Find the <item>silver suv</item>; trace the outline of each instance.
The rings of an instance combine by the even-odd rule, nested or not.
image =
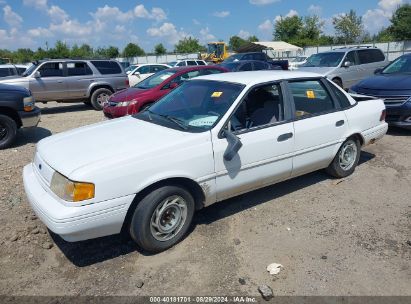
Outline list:
[[[351,48],[341,48],[312,55],[307,60],[307,62],[300,66],[298,70],[318,73],[332,80],[342,88],[347,89],[361,80],[374,74],[375,70],[386,66],[389,62],[385,57],[384,53],[380,49],[371,47],[355,47]]]
[[[96,110],[101,110],[103,104],[107,101],[109,96],[116,91],[129,87],[128,78],[122,66],[116,60],[75,60],[65,59],[57,60],[52,59],[33,63],[21,76],[17,78],[1,80],[0,83],[22,86],[30,90],[37,102],[43,102],[54,101],[63,102],[82,101],[87,104],[91,104]]]

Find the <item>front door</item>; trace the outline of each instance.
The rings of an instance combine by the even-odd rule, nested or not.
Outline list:
[[[64,75],[64,67],[63,62],[48,62],[41,65],[37,71],[40,73],[40,77],[31,77],[29,87],[33,94],[36,100],[41,101],[48,101],[63,100],[68,98],[67,87]]]
[[[293,99],[295,122],[294,121],[295,139],[295,155],[293,161],[293,170],[292,175],[297,176],[326,167],[330,164],[346,135],[348,124],[344,112],[339,108],[339,104],[335,102],[321,79],[316,80],[311,80],[295,81],[289,82],[289,89]]]
[[[224,159],[224,153],[229,145],[227,138],[218,134],[213,134],[213,142],[215,162],[217,193],[217,200],[221,200],[288,178],[292,169],[292,155],[294,144],[294,136],[293,123],[288,119],[289,112],[285,106],[281,86],[276,83],[262,85],[251,89],[229,120],[227,127],[240,139],[242,146],[236,155],[230,160]]]

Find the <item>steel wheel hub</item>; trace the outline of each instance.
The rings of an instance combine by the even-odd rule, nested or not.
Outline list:
[[[109,95],[105,93],[103,93],[99,95],[98,94],[97,101],[100,105],[102,105],[108,101],[108,99]]]
[[[175,195],[167,198],[160,203],[155,210],[152,216],[150,224],[150,229],[153,237],[159,241],[166,241],[174,237],[181,229],[184,225],[187,217],[187,205],[185,200],[179,196]]]
[[[351,169],[353,166],[356,160],[357,152],[357,147],[355,143],[351,141],[347,141],[343,146],[340,152],[339,157],[339,163],[341,168],[346,171]]]

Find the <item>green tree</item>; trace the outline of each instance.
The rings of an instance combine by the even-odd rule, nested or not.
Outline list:
[[[259,40],[255,35],[251,35],[253,36],[248,37],[247,41],[250,42],[258,42]]]
[[[341,15],[336,17],[333,17],[332,22],[334,26],[336,33],[337,38],[339,42],[348,43],[353,43],[359,40],[359,39],[363,34],[364,32],[362,20],[362,17],[357,15],[355,11],[351,9],[348,14]]]
[[[275,40],[279,40],[287,42],[293,41],[297,41],[301,36],[303,28],[303,21],[301,17],[297,16],[292,16],[290,17],[280,18],[275,22],[273,35]]]
[[[175,46],[175,52],[178,53],[194,53],[204,51],[205,48],[199,44],[199,40],[191,37],[186,37],[183,39],[178,41],[178,42]]]
[[[132,43],[128,43],[126,47],[124,48],[123,52],[123,56],[127,58],[129,58],[139,56],[144,56],[145,54],[144,50],[136,44]]]
[[[317,42],[319,40],[320,36],[322,33],[322,29],[324,25],[324,21],[323,21],[316,15],[311,15],[313,16],[308,16],[304,17],[303,22],[303,26],[301,34],[302,37],[312,40],[313,42]]]
[[[395,39],[402,40],[406,40],[411,39],[411,4],[404,4],[396,9],[392,16],[391,21],[392,25],[388,29],[391,34]]]
[[[373,40],[379,42],[387,42],[395,40],[392,34],[389,29],[390,28],[382,28],[373,38]]]
[[[166,49],[162,43],[157,44],[154,48],[155,54],[158,56],[166,54],[167,50]]]
[[[32,61],[34,54],[34,52],[30,49],[25,48],[21,48],[14,52],[13,56],[12,54],[13,62],[18,63],[26,63]]]
[[[231,36],[229,40],[229,49],[236,51],[241,47],[247,43],[247,41],[238,36],[234,35],[235,36]]]
[[[119,57],[120,53],[118,48],[113,46],[109,46],[106,50],[106,51],[107,58],[115,58]]]

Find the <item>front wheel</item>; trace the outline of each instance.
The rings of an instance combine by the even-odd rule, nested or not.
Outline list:
[[[173,246],[183,239],[189,228],[193,218],[195,207],[194,199],[190,193],[183,188],[176,186],[164,186],[155,190],[143,198],[138,204],[132,217],[129,230],[132,238],[138,245],[141,248],[149,252],[154,253],[163,251]]]
[[[16,123],[13,119],[9,117],[4,115],[0,115],[0,149],[4,149],[10,147],[14,140],[17,134],[17,125]]]
[[[361,147],[359,141],[353,138],[349,138],[343,143],[338,152],[331,163],[326,170],[328,174],[338,178],[342,178],[350,175],[354,172],[359,160],[360,155],[361,151]]]
[[[112,91],[108,89],[104,88],[100,88],[96,90],[95,90],[91,96],[90,100],[91,104],[94,109],[99,111],[103,109],[103,107],[104,103],[108,101],[109,98],[112,93]]]

